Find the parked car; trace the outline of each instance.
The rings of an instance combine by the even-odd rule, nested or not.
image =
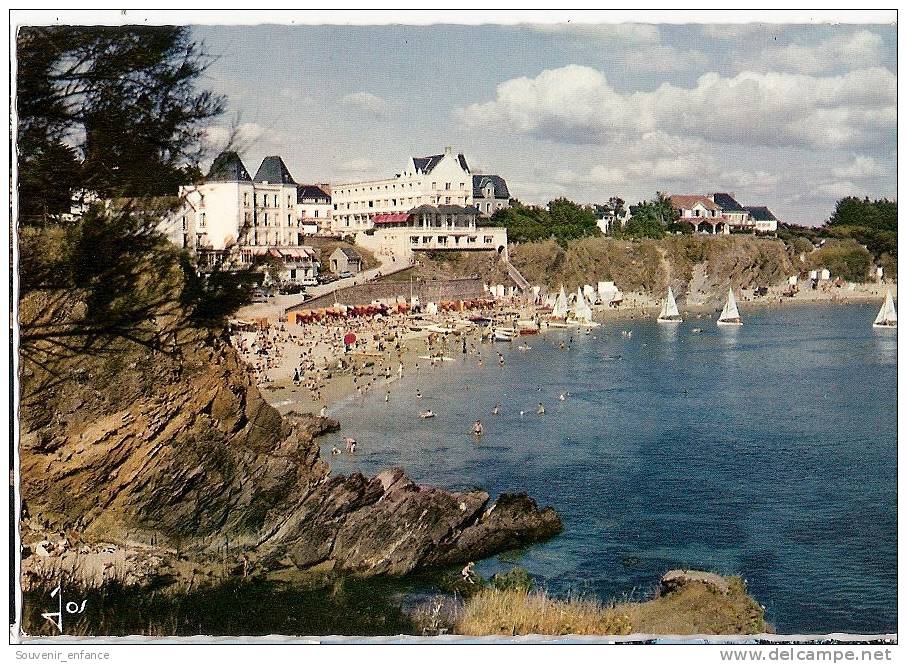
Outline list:
[[[296,294],[305,293],[306,289],[305,285],[296,283],[289,283],[281,286],[279,293],[285,295],[292,295]]]
[[[328,284],[339,279],[338,275],[328,274],[322,274],[324,275],[319,275],[318,279],[320,284]]]
[[[348,278],[353,276],[351,272],[347,271],[342,271],[338,276],[339,279],[343,279]]]
[[[267,302],[269,297],[269,293],[265,290],[261,288],[254,288],[251,292],[251,303],[263,303]]]

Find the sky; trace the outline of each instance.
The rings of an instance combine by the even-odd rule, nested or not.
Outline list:
[[[203,84],[226,97],[228,111],[207,134],[212,149],[219,149],[234,134],[247,167],[253,174],[264,155],[281,154],[297,182],[340,182],[391,177],[403,168],[409,157],[441,153],[447,145],[464,154],[473,172],[497,173],[506,179],[512,196],[526,203],[544,203],[561,195],[583,203],[602,202],[615,195],[633,204],[655,194],[732,192],[743,205],[768,205],[783,222],[813,225],[824,222],[841,196],[896,197],[896,29],[894,25],[768,25],[549,24],[545,25],[313,26],[197,26],[192,32],[215,58]]]

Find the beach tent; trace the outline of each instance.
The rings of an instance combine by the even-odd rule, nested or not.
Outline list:
[[[584,285],[582,289],[584,297],[589,304],[595,304],[599,299],[597,295],[596,290],[590,285]]]
[[[613,281],[598,281],[597,288],[600,302],[606,305],[622,301],[623,296]]]

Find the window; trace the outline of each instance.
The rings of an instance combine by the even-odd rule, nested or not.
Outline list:
[[[460,185],[460,190],[465,189],[465,183],[461,182]]]
[[[269,225],[269,217],[268,213],[264,213],[264,225],[267,226]]]
[[[445,182],[445,190],[449,191],[451,187],[451,183],[447,182],[446,184]]]
[[[316,208],[316,210],[314,210],[314,218],[318,218],[319,216],[319,212]]]
[[[287,206],[291,206],[291,197],[289,194],[287,197]]]
[[[243,206],[248,208],[249,204],[249,199],[248,192],[244,192],[243,195]]]
[[[290,226],[292,225],[292,215],[288,214],[287,217],[287,225]]]
[[[374,206],[374,201],[370,200],[368,203],[368,207],[370,208],[373,208]]]
[[[199,225],[202,229],[206,227],[206,213],[202,212],[200,215],[199,221]]]
[[[419,239],[418,236],[411,236],[410,239],[410,243],[413,244],[418,244]]]
[[[253,202],[256,207],[258,204],[257,193],[254,193],[253,196]]]
[[[183,215],[182,218],[182,231],[186,231],[188,227],[187,224],[187,220],[185,215]]]
[[[484,242],[485,244],[489,244],[493,243],[493,237],[491,236],[484,236]]]
[[[437,184],[436,182],[432,182],[432,189],[437,189]]]
[[[445,202],[446,204],[450,204],[451,202],[451,198],[452,197],[449,196],[445,197]]]

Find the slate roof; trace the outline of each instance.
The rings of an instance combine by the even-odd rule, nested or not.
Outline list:
[[[714,193],[713,198],[714,202],[721,207],[722,210],[726,212],[746,212],[745,208],[728,193]]]
[[[425,174],[430,173],[443,158],[445,154],[441,154],[424,157],[413,157],[413,161],[415,168]],[[462,153],[457,155],[457,159],[461,167],[468,172],[469,170],[465,157]]]
[[[214,161],[207,177],[207,181],[222,182],[251,182],[252,179],[238,154],[234,151],[226,151],[219,154]]]
[[[702,195],[673,195],[670,197],[672,206],[676,209],[692,209],[698,203],[708,210],[721,211],[721,208],[706,196]]]
[[[322,188],[316,185],[297,185],[297,202],[301,203],[306,199],[326,199],[329,203],[331,200],[331,195],[323,190]]]
[[[276,184],[296,184],[282,158],[276,155],[274,156],[268,156],[264,158],[254,178],[254,182],[266,182]]]
[[[499,199],[509,199],[510,195],[507,185],[504,179],[497,175],[473,175],[473,198],[484,198],[484,190],[490,183],[494,188],[494,198]]]
[[[341,251],[348,259],[357,260],[361,261],[361,256],[355,249],[348,247],[338,247],[337,250]]]
[[[478,209],[472,206],[466,207],[455,205],[448,205],[444,204],[437,206],[427,204],[423,204],[408,211],[409,215],[425,213],[430,214],[479,214]]]
[[[751,217],[756,221],[778,221],[778,220],[767,206],[745,206],[745,210],[749,212]]]

